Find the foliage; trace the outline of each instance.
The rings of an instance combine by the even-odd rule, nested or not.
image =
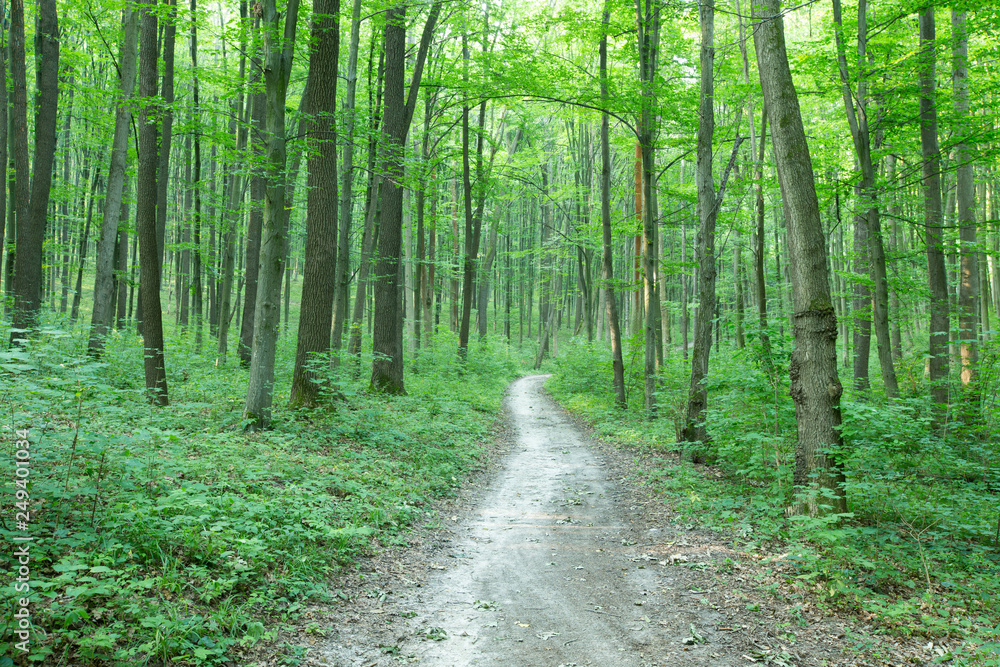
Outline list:
[[[679,461],[675,435],[659,420],[650,422],[638,409],[615,410],[606,351],[575,343],[560,359],[548,387],[566,406],[591,420],[602,438],[642,454],[637,460],[644,465],[645,481],[672,503],[678,524],[697,524],[730,533],[736,547],[749,554],[783,554],[771,559],[773,569],[800,594],[809,594],[820,603],[848,611],[896,633],[962,638],[962,649],[948,656],[964,664],[988,664],[997,644],[1000,621],[1000,545],[996,541],[996,492],[1000,485],[996,435],[980,422],[973,427],[954,426],[943,433],[934,427],[935,412],[926,398],[906,398],[890,402],[857,396],[843,400],[844,451],[839,453],[848,475],[849,515],[820,518],[784,516],[790,497],[796,419],[784,376],[774,386],[752,363],[753,349],[721,351],[709,377],[710,409],[707,422],[716,459],[714,466],[697,466]],[[664,404],[680,404],[687,389],[676,376],[684,369],[667,364],[662,380]]]
[[[421,358],[407,397],[369,396],[350,375],[328,371],[346,398],[326,401],[318,410],[279,413],[275,430],[249,434],[242,430],[239,417],[246,372],[216,367],[197,355],[177,353],[179,340],[170,341],[173,405],[163,410],[150,408],[142,397],[141,342],[129,334],[118,334],[110,341],[106,361],[94,362],[79,355],[86,342],[79,334],[50,329],[30,341],[28,349],[0,352],[0,389],[13,425],[31,433],[31,613],[35,627],[30,660],[54,664],[231,664],[260,641],[275,642],[284,621],[295,618],[309,601],[331,599],[330,578],[369,549],[398,540],[413,523],[422,519],[433,499],[453,493],[482,454],[506,384],[517,374],[519,361],[493,342],[476,349],[463,369],[455,359],[453,342],[442,336]],[[3,466],[5,504],[13,498],[13,451],[10,445]],[[9,563],[3,570],[3,607],[12,610],[16,600]],[[293,348],[278,353],[288,377]],[[9,626],[0,642],[2,654],[11,654]],[[5,522],[0,531],[8,543],[17,531]]]

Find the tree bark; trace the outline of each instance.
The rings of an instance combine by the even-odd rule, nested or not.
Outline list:
[[[157,245],[156,222],[157,190],[157,135],[158,115],[155,100],[157,92],[156,79],[158,66],[156,53],[157,31],[157,18],[154,0],[148,0],[140,4],[140,43],[139,96],[144,99],[138,130],[138,154],[136,222],[140,256],[140,288],[142,300],[145,381],[148,398],[153,404],[163,406],[168,404],[167,382],[164,359],[161,304],[160,299],[160,255]]]
[[[307,229],[302,291],[296,356],[291,391],[291,404],[311,406],[315,404],[321,387],[321,379],[309,366],[315,355],[329,352],[334,298],[337,282],[337,245],[338,223],[337,196],[336,97],[339,48],[339,0],[316,0],[314,4],[313,33],[307,89],[310,136],[316,142],[308,161]]]
[[[957,165],[956,176],[957,221],[959,226],[960,242],[959,327],[961,370],[961,381],[964,387],[972,384],[978,357],[978,336],[976,300],[979,293],[979,254],[976,250],[977,239],[973,169],[973,152],[964,140],[955,146],[955,157]],[[968,40],[966,14],[952,9],[953,67],[953,83],[955,112],[960,137],[969,135]]]
[[[937,132],[937,123],[935,63],[935,9],[931,4],[919,16],[920,45],[922,50],[919,76],[921,89],[920,104],[920,125],[923,160],[924,210],[925,237],[929,287],[931,291],[929,333],[929,363],[931,395],[935,403],[942,405],[949,403],[949,389],[947,381],[949,372],[949,298],[945,265],[943,239],[940,173],[940,154]]]
[[[350,239],[353,217],[354,142],[355,106],[357,82],[357,62],[360,37],[360,22],[361,0],[354,0],[352,10],[351,36],[350,41],[344,107],[344,154],[340,200],[340,226],[337,246],[337,266],[336,291],[334,303],[334,317],[332,329],[332,346],[335,351],[341,350],[344,329],[347,318],[350,281]],[[335,362],[339,362],[339,357],[335,357]]]
[[[403,152],[430,41],[442,4],[437,1],[431,8],[420,42],[408,94],[404,99],[406,5],[396,5],[387,12],[385,35],[386,66],[385,79],[385,115],[383,130],[385,150],[382,161],[385,180],[383,187],[383,204],[375,266],[376,272],[373,305],[373,356],[371,389],[392,394],[405,394],[403,371],[403,326],[400,269],[402,253],[402,180],[404,175]]]
[[[772,138],[781,193],[785,205],[790,269],[792,281],[795,346],[790,364],[791,392],[796,409],[798,439],[795,455],[794,484],[805,496],[795,501],[789,512],[814,515],[846,512],[845,477],[836,460],[841,441],[839,429],[841,421],[839,402],[842,390],[836,368],[836,346],[837,324],[828,286],[829,270],[811,160],[788,62],[779,0],[768,0],[754,10],[755,26],[754,39],[764,100],[772,129]]]
[[[266,188],[265,177],[260,168],[256,168],[250,178],[250,204],[245,251],[245,286],[238,352],[241,366],[247,367],[251,364],[260,262],[260,254],[264,213],[263,208]],[[264,146],[266,132],[265,107],[271,101],[266,99],[266,93],[262,91],[252,95],[251,135],[250,139],[255,165],[261,158],[265,150]],[[262,66],[259,57],[251,57],[252,72],[250,86],[252,90],[260,78],[259,72]]]
[[[281,15],[277,10],[275,0],[264,0],[262,23],[264,39],[263,75],[266,93],[266,181],[260,254],[260,263],[249,379],[243,417],[249,429],[267,428],[270,424],[275,370],[276,345],[279,329],[281,282],[284,266],[286,227],[285,205],[286,161],[285,110],[287,88],[292,66],[299,0],[290,0],[287,4],[284,31],[281,31]]]
[[[695,322],[695,331],[686,420],[682,435],[683,441],[692,445],[685,447],[684,458],[703,463],[704,447],[709,441],[705,423],[705,413],[708,398],[707,379],[712,340],[712,327],[716,309],[716,263],[714,242],[717,213],[716,195],[713,174],[714,92],[714,6],[707,1],[698,4],[701,29],[700,71],[700,105],[696,173],[697,207],[699,222],[696,250],[696,260],[698,267],[699,305]]]
[[[601,182],[602,250],[602,265],[608,326],[611,340],[612,355],[613,383],[616,405],[623,410],[627,405],[624,382],[624,372],[620,324],[613,279],[612,234],[611,215],[611,165],[609,139],[609,115],[606,111],[602,114],[601,133],[601,157],[602,161]],[[600,72],[602,100],[606,107],[609,100],[607,64],[607,40],[609,28],[611,0],[605,0],[603,14],[600,47]]]
[[[100,237],[98,243],[95,270],[94,303],[88,345],[88,354],[99,357],[103,352],[105,339],[111,327],[114,308],[112,297],[114,292],[113,263],[118,238],[126,175],[128,146],[132,117],[129,101],[134,91],[138,53],[139,15],[132,4],[127,4],[123,10],[123,37],[120,60],[120,96],[116,110],[116,117]]]
[[[39,0],[36,22],[36,46],[35,50],[37,101],[34,132],[35,142],[29,199],[27,158],[26,88],[23,1],[13,0],[11,33],[12,71],[14,82],[15,142],[15,168],[17,172],[17,228],[14,279],[14,307],[12,341],[24,338],[24,331],[37,328],[41,301],[43,246],[56,143],[58,91],[59,31],[55,0]]]

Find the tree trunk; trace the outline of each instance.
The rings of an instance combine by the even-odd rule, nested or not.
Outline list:
[[[162,108],[158,138],[157,191],[156,228],[159,262],[162,268],[164,260],[167,200],[173,117],[172,105],[174,101],[174,63],[176,31],[176,0],[164,0],[163,4],[167,7],[164,13],[162,62],[163,66],[162,86],[160,96],[160,104]]]
[[[853,356],[854,390],[866,391],[870,388],[869,369],[871,338],[871,308],[872,298],[871,291],[865,279],[855,279],[853,287],[853,299],[851,316],[853,321]],[[854,216],[854,237],[853,241],[854,259],[854,274],[868,278],[870,272],[868,216],[860,208]],[[855,187],[856,202],[860,205],[862,191],[861,187]]]
[[[332,331],[332,346],[335,351],[341,350],[344,328],[347,318],[350,282],[350,238],[353,216],[354,141],[355,105],[357,82],[357,61],[360,36],[360,22],[361,0],[354,0],[352,12],[351,37],[346,82],[346,94],[344,104],[344,156],[342,182],[340,196],[340,224],[337,253],[337,264],[336,293],[334,303],[334,317]]]
[[[316,143],[308,161],[307,227],[304,269],[296,356],[291,391],[291,404],[313,406],[319,394],[321,380],[309,366],[315,355],[329,352],[334,298],[337,282],[337,257],[338,211],[336,126],[337,100],[336,96],[339,47],[339,0],[317,0],[314,4],[313,35],[307,89],[310,134]]]
[[[404,76],[406,67],[405,4],[388,9],[385,32],[386,67],[385,72],[385,101],[383,173],[387,176],[383,185],[382,211],[376,260],[376,272],[373,303],[374,316],[373,331],[373,356],[371,389],[392,394],[405,394],[403,374],[403,326],[400,269],[402,245],[402,192],[404,171],[403,154],[407,133],[415,106],[426,55],[441,6],[437,1],[431,9],[421,38],[408,95],[404,98]]]
[[[8,142],[10,138],[8,132],[9,116],[11,110],[8,105],[8,85],[0,85],[0,172],[6,175],[8,168]],[[0,175],[0,275],[3,275],[2,269],[7,239],[5,236],[8,211],[7,203],[8,199],[7,194],[8,179]],[[8,19],[6,15],[7,3],[1,3],[0,8],[0,35],[8,30]],[[0,72],[7,72],[7,46],[0,38]]]
[[[253,343],[261,243],[264,214],[263,207],[266,186],[264,175],[258,167],[250,178],[250,204],[245,252],[245,289],[238,350],[241,365],[247,368],[250,364]],[[266,99],[266,92],[258,92],[252,96],[252,130],[250,139],[255,163],[260,160],[264,152],[264,142],[271,139],[269,135],[265,140],[265,105],[271,101]],[[259,58],[251,57],[252,70],[250,87],[255,89],[255,84],[260,78],[259,70],[261,66]]]
[[[96,169],[93,182],[88,198],[86,217],[84,229],[79,245],[77,275],[70,317],[71,321],[75,322],[78,318],[82,295],[82,281],[86,262],[90,229],[92,221],[93,209],[97,191],[101,186],[100,170]]]
[[[874,284],[874,301],[868,287],[857,286],[855,310],[862,299],[865,303],[863,308],[870,312],[867,335],[864,318],[860,321],[861,327],[855,327],[855,388],[866,389],[869,382],[867,373],[871,325],[875,329],[882,378],[887,397],[898,397],[898,384],[892,358],[892,345],[889,327],[889,300],[885,253],[880,212],[876,198],[875,170],[871,153],[871,139],[868,121],[866,67],[867,37],[867,0],[861,0],[858,7],[857,86],[856,92],[851,88],[843,36],[840,0],[835,0],[833,5],[839,65],[843,97],[849,125],[862,175],[858,214],[856,218],[855,252],[860,253],[858,233],[866,237],[865,257],[869,274]]]
[[[288,83],[291,71],[299,2],[295,0],[288,1],[283,34],[281,30],[281,15],[277,10],[275,0],[264,0],[262,23],[264,38],[263,76],[266,93],[266,132],[264,219],[261,237],[259,281],[254,318],[254,332],[247,394],[243,417],[249,429],[267,428],[271,421],[277,337],[279,332],[280,300],[286,237],[285,192],[286,174],[285,106]],[[328,332],[329,318],[322,329]]]
[[[956,175],[957,222],[959,226],[960,241],[959,327],[961,370],[961,381],[964,386],[969,386],[973,381],[978,354],[977,345],[977,320],[976,301],[979,291],[979,254],[976,250],[977,241],[973,168],[973,152],[963,140],[955,148],[957,168]],[[958,12],[953,9],[952,13],[954,102],[960,136],[968,136],[969,112],[968,68],[968,38],[965,12]]]
[[[202,248],[201,235],[202,209],[201,194],[202,190],[201,163],[201,131],[195,131],[193,142],[193,170],[191,187],[193,191],[194,200],[193,227],[193,245],[191,294],[192,298],[191,306],[195,329],[195,353],[200,352],[202,343],[203,297],[202,270]],[[201,119],[200,110],[197,50],[197,0],[190,0],[191,25],[190,46],[190,55],[192,67],[192,91],[194,124],[196,128],[200,128]]]
[[[769,116],[781,194],[785,204],[793,298],[795,346],[790,364],[791,392],[796,409],[798,441],[796,446],[794,484],[806,496],[796,500],[790,512],[814,515],[846,512],[845,477],[836,460],[841,441],[839,429],[841,421],[839,403],[842,390],[836,367],[836,318],[830,296],[828,264],[811,160],[788,62],[779,0],[767,0],[763,5],[754,9],[755,26],[754,39],[765,106]]]
[[[94,302],[88,348],[88,354],[99,357],[103,352],[105,339],[111,327],[114,308],[112,301],[114,283],[113,276],[113,261],[118,238],[127,164],[127,154],[132,115],[128,101],[133,94],[136,75],[138,48],[139,16],[133,5],[127,4],[123,10],[123,37],[120,60],[120,97],[117,104],[115,125],[100,236],[98,242],[95,271]]]
[[[162,317],[160,298],[160,265],[156,229],[157,183],[157,131],[158,119],[154,100],[157,94],[156,79],[158,66],[156,53],[157,23],[154,0],[141,3],[139,94],[146,102],[142,107],[137,133],[138,144],[137,197],[136,222],[140,256],[140,289],[141,293],[144,347],[144,365],[146,388],[149,400],[156,405],[164,406],[168,404],[168,398],[163,346]]]
[[[55,0],[39,0],[36,21],[36,89],[35,142],[29,200],[28,192],[26,100],[26,87],[23,0],[12,0],[11,50],[12,74],[14,80],[15,168],[17,172],[17,222],[13,325],[15,329],[28,330],[37,327],[41,301],[43,246],[56,143],[58,90],[59,31]],[[11,332],[11,340],[23,339],[24,331]]]
[[[602,250],[602,271],[604,283],[606,310],[612,350],[613,384],[617,406],[623,410],[627,404],[625,392],[621,334],[619,317],[613,279],[611,207],[611,165],[609,141],[609,115],[605,111],[602,115],[601,132],[601,157],[602,161],[601,182]],[[600,47],[600,74],[602,100],[606,105],[609,100],[607,77],[607,41],[609,28],[611,0],[605,0],[603,14]]]
[[[935,62],[935,8],[929,5],[919,16],[920,44],[922,48],[920,74],[920,125],[923,160],[924,214],[929,289],[931,293],[929,335],[929,367],[932,400],[939,405],[947,404],[949,400],[948,374],[949,370],[948,348],[949,344],[949,298],[944,256],[940,174],[940,153],[937,134],[937,124]]]
[[[716,263],[714,242],[717,213],[716,196],[713,173],[714,93],[714,8],[711,4],[699,3],[699,13],[701,28],[700,77],[701,84],[696,176],[697,202],[699,229],[697,237],[696,260],[698,266],[699,304],[697,313],[686,419],[681,440],[694,445],[685,448],[684,457],[697,462],[703,462],[704,446],[709,440],[705,424],[705,411],[707,407],[707,378],[712,339],[712,327],[716,309]]]

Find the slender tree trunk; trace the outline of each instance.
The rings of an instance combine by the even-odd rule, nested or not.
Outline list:
[[[254,323],[260,263],[260,253],[264,215],[263,204],[265,197],[265,176],[260,169],[255,169],[250,181],[250,205],[245,252],[245,288],[238,351],[241,365],[247,368],[250,364],[254,333]],[[258,92],[252,96],[252,128],[250,140],[255,161],[260,160],[264,152],[265,135],[265,119],[266,93]],[[259,58],[252,58],[251,90],[261,77],[259,73],[261,65]]]
[[[8,88],[6,84],[0,86],[0,170],[8,174],[8,143],[11,138],[8,131],[11,111],[8,105]],[[0,175],[0,267],[5,267],[3,261],[7,239],[5,234],[8,217],[8,195],[7,191],[8,179]],[[6,11],[8,3],[0,3],[0,72],[4,72],[6,83],[7,64],[7,41],[4,37],[9,27],[9,21]],[[0,268],[0,275],[4,274]]]
[[[622,409],[626,408],[621,332],[613,279],[612,235],[611,224],[611,165],[609,139],[609,115],[605,111],[602,115],[601,130],[601,157],[602,161],[601,182],[602,250],[602,271],[604,283],[606,310],[612,351],[613,383],[617,406]],[[610,20],[611,0],[605,0],[603,14],[600,47],[600,72],[602,100],[607,103],[609,99],[607,65],[607,40]]]
[[[339,0],[317,0],[314,4],[313,32],[308,81],[308,112],[312,118],[308,128],[316,145],[308,160],[307,226],[304,270],[296,356],[291,391],[292,405],[314,405],[319,393],[321,379],[308,367],[314,355],[329,352],[334,298],[337,282],[337,198],[336,99],[339,46]]]
[[[923,160],[924,216],[929,287],[931,294],[930,304],[929,355],[931,394],[935,403],[943,405],[949,403],[949,390],[947,382],[949,369],[948,347],[949,339],[949,298],[944,256],[940,175],[940,153],[937,134],[937,124],[935,62],[935,8],[929,5],[919,16],[920,44],[922,48],[920,74],[920,123]]]
[[[264,219],[261,237],[259,281],[247,396],[243,416],[249,428],[265,428],[270,425],[275,371],[276,346],[279,329],[281,286],[287,229],[285,210],[286,157],[285,112],[287,88],[292,66],[299,0],[290,0],[287,5],[283,34],[281,23],[282,16],[277,10],[275,0],[264,0],[262,23],[264,38],[263,76],[266,93],[266,184],[264,196]],[[324,333],[328,331],[329,318],[323,326]]]
[[[98,190],[101,186],[100,170],[96,169],[88,200],[84,231],[79,244],[77,275],[70,317],[71,321],[75,322],[78,318],[82,295],[82,284],[87,255],[89,236],[92,220],[94,204]]]
[[[158,138],[156,233],[159,262],[162,267],[164,261],[170,156],[172,144],[172,130],[173,116],[172,105],[174,101],[174,70],[176,30],[176,0],[164,0],[162,4],[167,8],[164,13],[162,61],[163,65],[162,86],[160,94],[162,108]]]
[[[123,10],[123,37],[120,60],[120,97],[117,104],[115,125],[100,236],[98,242],[95,270],[94,303],[88,347],[89,355],[100,356],[104,348],[104,340],[111,327],[114,308],[112,301],[114,283],[113,274],[113,261],[118,239],[123,197],[125,189],[128,141],[131,127],[132,115],[128,101],[134,92],[138,50],[139,15],[132,4],[127,4]]]
[[[160,299],[160,265],[156,234],[157,180],[157,131],[158,119],[153,100],[156,96],[157,59],[156,55],[157,19],[154,0],[139,4],[141,14],[140,43],[139,95],[147,101],[141,112],[138,128],[137,217],[136,222],[140,256],[140,287],[142,299],[145,380],[148,399],[156,405],[164,406],[168,404],[167,382],[164,359],[161,304]]]
[[[699,221],[696,256],[698,268],[699,304],[695,325],[695,333],[686,420],[682,435],[683,442],[702,445],[685,448],[685,458],[703,463],[704,446],[710,440],[704,423],[708,397],[707,384],[712,338],[712,326],[716,310],[716,287],[715,231],[717,212],[715,185],[712,171],[714,120],[714,7],[709,3],[699,3],[701,31],[700,76],[701,84],[696,176],[697,206]]]
[[[963,140],[955,148],[957,168],[957,217],[960,233],[959,330],[962,385],[968,386],[973,382],[975,369],[978,359],[977,341],[978,337],[976,303],[980,288],[979,281],[979,254],[976,250],[977,241],[973,168],[973,152]],[[954,105],[961,136],[967,136],[969,121],[968,57],[968,38],[965,12],[958,12],[952,9],[953,68]]]
[[[872,293],[865,280],[855,280],[853,287],[852,318],[853,322],[853,360],[854,388],[859,391],[866,391],[870,388],[869,369],[871,338],[871,313]],[[854,216],[854,237],[853,241],[854,259],[854,274],[868,278],[870,272],[868,216],[860,208]],[[855,199],[860,205],[862,190],[860,186],[855,188]]]
[[[779,0],[768,0],[754,9],[754,40],[764,101],[769,116],[781,194],[785,205],[793,294],[795,346],[790,364],[791,394],[796,407],[798,434],[795,457],[794,485],[807,495],[792,506],[791,512],[814,515],[846,512],[845,478],[836,458],[841,445],[839,400],[842,392],[836,365],[836,319],[829,291],[829,271],[812,166],[796,94],[789,67]]]
[[[201,131],[196,129],[193,140],[193,167],[192,182],[194,211],[192,222],[193,248],[192,285],[191,289],[192,299],[192,314],[195,330],[195,351],[200,352],[202,343],[203,297],[202,270],[202,247],[201,226],[202,220]],[[197,129],[201,126],[197,48],[197,0],[190,0],[191,25],[190,44],[190,55],[192,67],[192,91],[194,124]]]
[[[335,351],[341,350],[344,328],[347,318],[350,281],[350,237],[353,219],[354,143],[355,105],[357,82],[357,62],[360,37],[360,22],[361,0],[354,0],[352,10],[351,34],[346,82],[346,92],[344,104],[344,154],[340,200],[340,224],[337,253],[337,277],[332,334],[332,346]],[[339,356],[334,359],[339,362]]]

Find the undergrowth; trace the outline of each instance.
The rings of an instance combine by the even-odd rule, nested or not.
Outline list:
[[[960,664],[1000,666],[1000,553],[997,496],[1000,490],[995,407],[987,402],[977,420],[956,420],[944,429],[934,427],[934,412],[920,386],[909,396],[891,401],[873,394],[848,394],[842,402],[844,452],[850,515],[823,519],[784,516],[790,501],[796,431],[795,413],[787,385],[787,351],[791,341],[776,340],[779,373],[773,381],[761,369],[752,349],[714,351],[708,384],[710,408],[706,416],[712,466],[695,465],[681,461],[677,443],[689,382],[678,352],[666,360],[657,397],[659,418],[650,421],[642,405],[641,359],[626,367],[631,406],[625,411],[614,408],[609,355],[602,346],[576,342],[564,345],[547,388],[566,406],[591,420],[602,439],[642,452],[646,480],[674,506],[677,521],[730,532],[735,547],[746,553],[773,553],[772,568],[791,585],[821,603],[879,625],[884,632],[933,638],[952,637],[959,648],[940,657]],[[997,394],[984,386],[985,396]]]
[[[519,372],[520,361],[499,342],[473,348],[463,369],[455,359],[455,341],[443,335],[407,369],[408,396],[390,397],[366,393],[368,356],[354,379],[348,360],[327,374],[339,397],[310,410],[286,410],[295,336],[283,336],[278,361],[274,429],[247,434],[240,419],[248,375],[234,361],[216,369],[212,356],[177,352],[192,347],[189,337],[176,336],[166,342],[171,406],[156,409],[144,401],[141,340],[131,335],[113,335],[104,358],[95,362],[82,354],[87,342],[81,331],[48,328],[21,349],[0,351],[0,398],[4,429],[2,471],[5,509],[23,499],[31,519],[23,531],[11,511],[4,511],[0,536],[9,546],[16,537],[30,535],[29,594],[15,590],[18,563],[7,548],[0,573],[2,616],[0,623],[0,656],[19,656],[16,664],[79,665],[203,665],[246,664],[245,657],[263,642],[276,642],[282,630],[308,603],[332,599],[331,576],[369,549],[398,540],[436,498],[452,494],[479,459],[499,410],[504,388]],[[20,497],[15,479],[16,430],[27,430],[30,443],[30,476]],[[30,652],[14,650],[13,618],[26,594],[31,615]],[[282,664],[295,664],[295,653],[273,648]]]

